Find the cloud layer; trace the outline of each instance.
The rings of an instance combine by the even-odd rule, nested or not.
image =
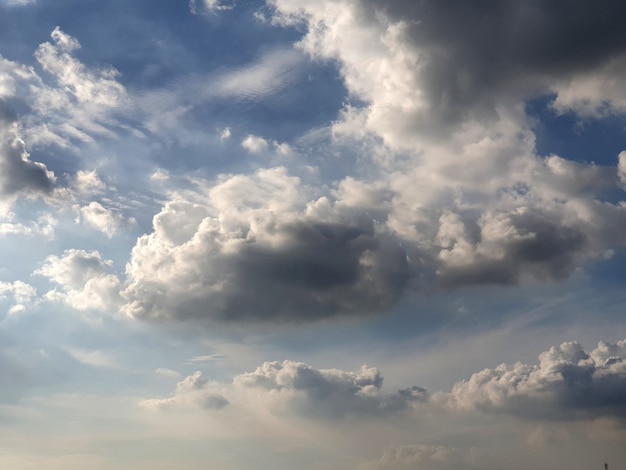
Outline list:
[[[265,362],[254,371],[235,376],[229,385],[205,381],[199,371],[179,382],[172,397],[164,399],[148,400],[145,404],[150,407],[175,406],[220,409],[230,402],[235,406],[242,406],[249,400],[255,401],[255,405],[277,414],[314,417],[320,419],[336,419],[348,417],[389,416],[404,414],[416,419],[429,412],[503,414],[517,415],[533,421],[570,420],[592,421],[604,417],[626,420],[626,340],[615,343],[601,342],[589,353],[578,342],[565,342],[540,354],[538,364],[503,364],[494,369],[485,369],[454,385],[451,392],[437,392],[432,394],[422,387],[414,386],[391,393],[383,390],[383,377],[377,369],[364,366],[356,373],[334,369],[316,369],[303,363],[286,360],[282,362]]]

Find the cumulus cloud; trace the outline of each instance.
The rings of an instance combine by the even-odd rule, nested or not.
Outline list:
[[[617,183],[622,185],[622,157],[616,167],[604,167],[567,160],[566,156],[537,156],[534,128],[525,111],[525,99],[546,95],[555,96],[554,110],[582,112],[562,88],[591,74],[617,70],[626,37],[613,17],[623,8],[603,0],[600,6],[581,1],[564,13],[541,2],[485,4],[467,8],[458,1],[445,7],[436,1],[379,3],[366,0],[333,1],[271,0],[274,24],[304,25],[304,36],[296,46],[313,57],[336,62],[351,99],[332,125],[333,137],[329,153],[349,148],[360,156],[353,170],[331,182],[319,181],[314,190],[284,168],[266,168],[251,174],[222,175],[213,183],[199,183],[197,191],[175,194],[154,219],[154,232],[139,238],[126,269],[125,310],[131,316],[149,319],[243,319],[300,321],[338,315],[389,311],[407,289],[435,286],[447,288],[475,284],[512,284],[565,278],[624,244],[626,204],[603,199]],[[301,55],[273,50],[254,62],[217,78],[201,95],[213,98],[257,99],[270,96],[296,76],[294,69]],[[251,153],[292,154],[293,146],[250,134],[240,144]],[[597,86],[614,111],[619,112],[619,87]],[[571,44],[579,44],[579,25],[585,24],[586,50],[572,55]],[[57,50],[78,47],[57,39]]]
[[[120,288],[120,281],[112,272],[112,261],[103,259],[97,251],[88,251],[71,249],[65,251],[61,257],[53,255],[48,257],[44,265],[34,273],[46,277],[59,286],[62,291],[52,290],[46,294],[46,298],[52,301],[61,301],[78,310],[89,310],[93,309],[111,312],[116,312],[120,304],[119,294]]]
[[[145,408],[153,410],[188,410],[193,411],[199,409],[205,409],[218,410],[224,408],[229,404],[228,400],[218,393],[210,389],[208,381],[202,378],[201,372],[197,372],[177,383],[176,389],[172,396],[162,399],[151,399],[140,402]]]
[[[141,404],[152,409],[170,408],[187,409],[220,409],[228,405],[257,407],[278,415],[291,415],[311,417],[319,419],[337,419],[345,417],[386,416],[410,410],[412,405],[428,401],[428,392],[418,386],[389,393],[382,391],[383,378],[377,369],[364,366],[356,373],[334,369],[315,369],[303,363],[286,360],[282,362],[266,362],[251,372],[235,376],[230,384],[221,384],[205,380],[199,371],[179,382],[174,393],[169,398],[145,400]]]
[[[147,400],[144,405],[156,409],[164,407],[199,408],[221,408],[228,403],[235,408],[264,410],[286,418],[297,416],[325,420],[402,416],[410,420],[424,419],[428,416],[457,416],[463,414],[509,414],[539,423],[560,420],[587,422],[605,418],[626,420],[626,340],[615,343],[600,342],[594,350],[587,353],[578,342],[565,342],[540,354],[538,364],[503,364],[493,369],[485,369],[472,375],[468,380],[456,383],[450,392],[430,392],[418,385],[394,391],[386,391],[383,386],[383,376],[377,368],[363,366],[357,372],[334,369],[317,369],[304,363],[289,360],[263,363],[253,371],[235,375],[230,383],[208,382],[199,371],[179,382],[174,393],[168,398]],[[377,462],[370,463],[376,468],[390,462],[416,465],[419,459],[429,459],[443,448],[410,446],[390,450],[391,454]],[[467,454],[455,452],[441,454],[465,459]]]
[[[460,1],[444,5],[436,1],[415,2],[396,0],[383,4],[370,0],[353,0],[341,3],[329,1],[318,2],[271,0],[278,13],[275,21],[285,23],[299,22],[308,25],[308,34],[302,42],[304,48],[317,56],[340,59],[349,89],[371,103],[368,123],[382,124],[382,118],[396,112],[410,120],[398,126],[406,129],[430,122],[457,123],[470,118],[484,119],[496,114],[499,104],[561,88],[563,82],[611,66],[613,61],[624,57],[626,38],[618,18],[625,13],[624,7],[608,0],[597,2],[581,1],[550,5],[538,0],[521,4],[513,0],[469,6]],[[585,86],[578,86],[581,93],[584,97]],[[613,94],[614,87],[604,91]],[[384,88],[375,82],[384,83]]]
[[[473,374],[469,380],[455,384],[451,393],[435,397],[435,401],[440,401],[453,410],[476,410],[493,413],[510,413],[536,419],[550,419],[614,417],[626,418],[626,339],[615,344],[600,342],[597,348],[587,353],[578,342],[565,342],[539,355],[539,363],[531,365],[521,363],[505,364]]]
[[[127,268],[127,282],[123,297],[127,298],[126,312],[133,316],[152,319],[184,319],[188,320],[281,319],[291,321],[314,319],[338,313],[359,313],[380,311],[392,306],[410,277],[406,252],[364,213],[347,208],[334,210],[326,198],[307,204],[306,190],[301,187],[299,178],[288,175],[284,168],[274,168],[251,175],[224,176],[219,183],[194,198],[171,200],[154,219],[154,232],[139,239]]]
[[[599,200],[603,191],[615,184],[615,169],[575,163],[554,155],[542,159],[536,153],[534,131],[524,111],[524,99],[556,93],[554,109],[566,110],[563,83],[608,69],[614,70],[626,50],[626,38],[612,15],[622,9],[611,2],[578,2],[565,13],[541,2],[507,2],[467,6],[459,2],[446,6],[434,1],[419,2],[393,1],[382,4],[365,0],[315,2],[272,0],[275,24],[304,25],[307,31],[298,46],[314,57],[338,62],[347,90],[365,103],[346,106],[334,126],[335,136],[366,140],[367,135],[381,138],[387,151],[372,148],[372,163],[380,170],[371,181],[359,181],[360,186],[381,187],[378,216],[401,238],[406,248],[409,240],[422,250],[415,254],[432,265],[442,285],[477,283],[516,283],[528,279],[561,279],[617,242],[614,226],[624,227],[624,206]],[[622,89],[600,85],[597,100],[619,111]],[[570,45],[581,40],[578,27],[585,24],[587,50],[573,54]],[[615,33],[617,39],[609,45],[605,39]],[[546,46],[529,47],[529,40]]]

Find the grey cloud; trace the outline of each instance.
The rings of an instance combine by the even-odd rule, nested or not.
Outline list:
[[[230,312],[225,312],[228,316],[248,315],[257,310],[259,316],[283,316],[287,318],[293,314],[312,318],[340,313],[362,313],[385,310],[393,305],[400,295],[409,278],[409,271],[405,254],[396,243],[375,233],[373,225],[370,221],[356,226],[335,224],[302,222],[277,227],[288,240],[284,247],[276,248],[248,245],[240,254],[234,266],[239,278],[241,292],[233,293],[234,307]],[[255,292],[245,297],[241,294]],[[236,306],[241,302],[241,308]]]
[[[11,108],[5,103],[0,100],[0,196],[11,197],[19,195],[32,196],[49,194],[54,187],[55,177],[42,163],[34,162],[30,160],[24,144],[19,135],[17,123],[17,117]]]
[[[566,342],[557,347],[553,347],[539,356],[539,363],[535,365],[518,363],[511,365],[503,364],[494,369],[486,369],[473,375],[469,380],[457,383],[449,395],[437,395],[436,400],[441,400],[454,409],[477,410],[488,412],[504,412],[538,419],[596,418],[604,416],[626,418],[626,339],[613,344],[602,342],[592,352],[586,352],[578,342]]]
[[[473,110],[485,114],[493,112],[497,101],[512,92],[522,98],[549,91],[552,83],[601,66],[614,58],[626,55],[626,33],[621,19],[626,15],[626,4],[609,0],[563,0],[547,2],[540,0],[519,2],[514,0],[496,1],[489,0],[473,2],[424,0],[420,1],[394,0],[382,4],[369,0],[361,2],[367,15],[379,9],[384,10],[392,21],[406,21],[411,40],[422,56],[424,82],[432,110],[445,120],[453,121],[466,118],[468,111]]]
[[[291,192],[298,180],[286,176],[281,169],[262,171],[254,176],[229,178],[211,190],[213,195],[203,210],[198,204],[174,203],[167,205],[155,219],[155,232],[139,239],[127,268],[128,282],[124,293],[127,313],[140,318],[191,320],[205,322],[212,320],[273,320],[294,321],[313,320],[338,314],[358,314],[383,311],[392,306],[402,293],[411,276],[407,255],[397,240],[364,214],[357,211],[331,211],[330,218],[295,211],[288,199],[302,197],[297,191]],[[247,201],[231,201],[231,197],[239,197],[238,184],[245,184]],[[208,215],[215,211],[211,206],[227,204],[218,217]],[[281,210],[272,206],[276,204],[287,205]],[[224,198],[217,197],[220,191],[227,191]],[[177,224],[177,220],[185,220],[185,225]],[[239,207],[235,214],[229,207]],[[268,189],[270,182],[278,187]]]
[[[536,209],[524,209],[495,217],[495,221],[481,221],[469,220],[464,223],[469,226],[464,233],[469,234],[465,241],[470,247],[470,254],[463,262],[445,261],[438,271],[440,284],[448,286],[475,284],[509,284],[521,282],[525,276],[550,280],[566,278],[579,265],[581,260],[589,255],[589,246],[586,234],[575,226],[568,226],[555,215]],[[458,239],[452,249],[459,243]]]

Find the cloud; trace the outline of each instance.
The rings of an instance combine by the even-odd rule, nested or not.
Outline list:
[[[75,57],[81,46],[77,39],[65,33],[58,27],[51,32],[52,42],[44,42],[36,49],[35,58],[45,74],[39,75],[33,67],[27,67],[0,57],[0,98],[16,98],[28,108],[19,121],[24,140],[30,148],[39,148],[51,145],[67,149],[77,150],[76,145],[94,142],[96,137],[115,138],[119,133],[133,131],[119,119],[133,109],[133,104],[123,85],[117,81],[120,72],[111,67],[89,68]],[[2,114],[6,121],[6,114],[3,110]]]
[[[204,194],[171,200],[154,219],[154,232],[139,239],[127,268],[127,283],[123,294],[127,301],[125,311],[132,316],[149,319],[173,319],[206,322],[213,320],[260,320],[279,319],[298,322],[341,313],[363,314],[387,309],[397,300],[410,276],[405,251],[366,214],[348,209],[335,210],[325,197],[309,204],[298,177],[289,176],[283,167],[259,171],[252,175],[224,175],[216,186],[206,188]]]
[[[437,470],[490,469],[503,468],[492,461],[493,457],[483,450],[476,448],[464,449],[441,445],[410,444],[386,448],[380,459],[359,466],[359,470],[401,470],[406,469]]]
[[[565,110],[563,84],[591,73],[602,74],[626,53],[626,37],[610,13],[619,13],[621,8],[607,1],[599,5],[579,2],[562,17],[560,10],[539,2],[486,4],[468,7],[459,2],[444,6],[436,1],[414,2],[394,1],[381,4],[365,0],[308,2],[273,0],[274,24],[303,25],[307,30],[298,46],[313,57],[337,62],[345,85],[357,103],[346,105],[333,125],[334,136],[341,143],[352,140],[370,166],[371,177],[359,180],[353,175],[336,184],[358,192],[360,187],[380,188],[376,214],[413,259],[420,259],[436,272],[435,282],[443,287],[482,283],[514,284],[534,279],[562,279],[621,243],[616,237],[615,226],[624,227],[625,206],[602,201],[604,192],[615,185],[616,169],[572,162],[554,154],[544,158],[537,156],[532,121],[525,115],[524,100],[545,95],[557,95],[553,106]],[[619,112],[622,88],[597,86],[598,99]],[[585,24],[585,50],[572,55],[571,44],[579,41],[580,24]],[[531,41],[547,42],[545,48],[528,47],[528,32],[533,31]],[[614,31],[617,41],[606,42]]]
[[[490,413],[509,413],[533,419],[565,419],[572,418],[593,419],[601,417],[613,417],[626,418],[626,339],[615,344],[600,342],[595,350],[587,353],[578,342],[566,342],[553,347],[539,355],[539,363],[532,365],[520,363],[502,365],[473,374],[469,380],[456,383],[450,394],[436,396],[434,401],[440,401],[453,410],[475,410]]]
[[[234,8],[236,2],[227,0],[226,1],[218,0],[190,0],[189,7],[192,14],[211,13],[215,13],[217,11],[230,10]]]
[[[286,360],[282,362],[266,362],[251,372],[235,376],[230,384],[221,384],[204,380],[201,373],[197,372],[179,382],[172,396],[164,399],[143,400],[142,405],[152,409],[172,408],[181,409],[220,409],[229,404],[235,407],[255,407],[281,416],[290,415],[311,417],[317,419],[336,419],[347,417],[389,416],[409,410],[414,404],[426,402],[429,394],[420,387],[407,388],[394,393],[387,393],[382,390],[383,379],[377,369],[363,366],[358,372],[350,372],[334,369],[315,369],[303,363]]]
[[[104,207],[103,205],[95,201],[93,201],[86,206],[80,208],[80,213],[84,220],[90,225],[94,227],[106,235],[110,238],[117,232],[123,221],[122,215]]]
[[[288,361],[281,362],[266,362],[253,372],[236,376],[233,380],[233,386],[237,389],[251,389],[259,393],[267,394],[267,398],[279,402],[274,404],[278,410],[288,410],[288,412],[318,418],[335,419],[347,416],[368,416],[393,414],[410,409],[412,404],[424,402],[428,399],[428,393],[420,387],[413,387],[393,393],[386,393],[382,391],[383,378],[377,369],[364,366],[357,372],[348,372],[335,369],[317,370],[303,363]]]
[[[82,364],[97,368],[118,368],[118,362],[107,353],[100,350],[89,350],[67,347],[63,349],[74,359]]]
[[[38,236],[42,236],[50,239],[54,237],[55,229],[57,222],[50,214],[44,215],[28,223],[24,224],[17,221],[16,214],[12,212],[9,212],[0,218],[0,236],[21,235],[29,237]]]
[[[301,72],[298,66],[302,64],[304,59],[301,53],[292,49],[275,49],[265,53],[256,61],[217,75],[210,86],[203,91],[207,97],[213,97],[225,99],[235,99],[245,101],[253,101],[264,100],[291,85],[295,83]]]
[[[249,135],[243,139],[241,143],[242,147],[252,153],[259,153],[267,150],[269,146],[268,142],[263,138],[259,136]]]
[[[622,186],[622,187],[626,187],[626,151],[621,151],[618,157],[618,177],[619,181]]]
[[[362,366],[357,372],[334,369],[317,369],[304,363],[288,360],[263,363],[253,371],[235,375],[230,383],[208,382],[199,371],[179,382],[171,397],[145,401],[148,407],[221,408],[217,403],[230,404],[239,414],[243,410],[263,411],[285,419],[300,417],[317,420],[336,420],[352,418],[370,419],[388,417],[401,417],[414,424],[431,419],[456,422],[464,416],[479,416],[512,415],[534,423],[549,423],[561,420],[583,423],[607,419],[625,420],[626,360],[626,340],[615,343],[600,342],[594,350],[587,353],[578,342],[565,342],[540,354],[538,364],[506,364],[474,373],[468,380],[457,382],[450,391],[431,392],[417,385],[395,391],[386,391],[383,386],[383,376],[377,368]],[[407,465],[422,458],[428,460],[442,448],[410,446],[388,457],[401,467],[399,458]],[[465,459],[468,455],[454,451],[448,455]],[[386,458],[373,465],[383,465]]]
[[[293,150],[287,142],[280,143],[274,140],[270,142],[262,137],[250,134],[241,141],[241,146],[251,153],[261,153],[266,152],[270,147],[270,143],[273,151],[277,154],[283,156],[288,156],[292,154]]]
[[[112,262],[108,260],[103,260],[99,252],[70,249],[65,251],[61,257],[50,255],[43,266],[34,273],[46,277],[61,287],[61,292],[53,289],[46,294],[46,298],[52,301],[61,301],[78,310],[89,310],[93,309],[115,313],[119,307],[120,280],[112,273]]]
[[[106,185],[99,177],[95,170],[89,171],[85,171],[79,170],[74,177],[74,180],[71,187],[80,195],[88,195],[99,194],[106,189]]]
[[[7,282],[0,281],[0,303],[10,299],[12,300],[12,304],[7,311],[9,315],[19,313],[25,310],[27,306],[33,303],[36,298],[37,293],[34,287],[21,281]]]
[[[0,3],[9,6],[9,7],[14,6],[24,6],[28,5],[35,4],[37,0],[1,0]]]
[[[208,382],[202,378],[201,372],[197,372],[177,383],[176,389],[170,398],[145,400],[140,403],[146,408],[153,410],[188,410],[193,411],[198,409],[213,410],[219,410],[225,407],[229,404],[228,400],[218,393],[211,390],[207,387]]]
[[[160,376],[167,378],[173,378],[177,379],[181,377],[180,373],[174,370],[166,368],[157,368],[155,372]]]
[[[48,170],[44,164],[31,161],[24,142],[20,137],[16,115],[4,102],[0,100],[0,198],[11,200],[19,196],[30,197],[42,196],[51,193],[55,183],[55,175]]]
[[[431,124],[442,125],[457,124],[470,119],[488,119],[497,115],[499,105],[549,92],[564,93],[564,83],[569,83],[569,92],[584,98],[600,98],[611,103],[615,94],[624,94],[614,86],[606,88],[603,95],[598,85],[590,94],[590,87],[575,83],[595,70],[599,77],[616,76],[614,61],[623,59],[626,48],[626,36],[618,18],[625,13],[624,7],[611,1],[567,3],[566,11],[559,5],[536,1],[520,3],[513,0],[469,6],[461,2],[444,5],[436,1],[413,2],[397,0],[381,4],[371,0],[354,0],[338,3],[330,1],[317,2],[270,0],[277,12],[276,23],[304,23],[309,29],[301,44],[310,53],[326,58],[339,59],[350,91],[372,103],[368,111],[368,124],[382,125],[382,118],[396,114],[404,117],[398,127],[408,130],[408,126],[428,132],[435,130]],[[610,71],[602,73],[603,67]],[[573,87],[581,93],[572,92]]]

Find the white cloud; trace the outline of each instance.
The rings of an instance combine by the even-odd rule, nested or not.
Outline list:
[[[618,157],[618,169],[617,167],[618,172],[617,173],[619,181],[623,187],[626,187],[626,151],[621,151]]]
[[[152,399],[141,401],[142,406],[152,410],[161,410],[163,409],[196,411],[198,408],[209,410],[219,410],[225,407],[229,404],[228,400],[222,396],[219,392],[211,390],[209,383],[202,378],[201,372],[196,372],[192,375],[187,377],[178,383],[174,392],[171,397],[162,399]]]
[[[8,6],[25,6],[35,4],[37,0],[0,0],[0,4],[4,4]]]
[[[78,348],[66,347],[64,349],[72,358],[81,363],[96,368],[117,368],[119,365],[115,359],[107,352],[99,350],[89,350]]]
[[[589,118],[601,118],[616,114],[626,114],[626,94],[623,89],[621,77],[626,73],[626,56],[620,56],[610,61],[602,67],[573,77],[558,84],[553,87],[557,97],[552,102],[553,109],[562,114],[572,112],[582,117]]]
[[[220,131],[220,140],[223,141],[230,139],[231,135],[231,131],[230,127],[226,127]]]
[[[123,220],[123,216],[120,214],[104,207],[103,205],[96,201],[93,201],[86,206],[80,208],[80,214],[86,222],[106,235],[110,238],[116,233],[122,224]]]
[[[274,140],[273,141],[269,141],[260,136],[252,135],[248,135],[241,141],[241,146],[251,153],[260,153],[267,152],[271,148],[276,154],[284,157],[292,155],[293,151],[292,147],[287,142],[280,143]]]
[[[85,171],[79,170],[74,177],[74,180],[72,186],[75,191],[82,195],[90,195],[99,194],[106,190],[106,185],[99,177],[95,170],[89,171]]]
[[[94,142],[94,137],[102,136],[115,137],[119,131],[129,130],[118,119],[119,115],[127,114],[133,105],[124,87],[116,80],[119,74],[115,69],[105,67],[90,69],[72,55],[81,48],[77,39],[65,33],[57,27],[51,33],[52,42],[42,43],[35,52],[35,58],[46,74],[40,76],[33,67],[28,67],[0,58],[0,97],[10,97],[19,96],[29,108],[21,117],[20,122],[23,138],[31,148],[53,145],[64,148],[76,150],[75,144]]]
[[[21,281],[7,282],[0,281],[0,301],[4,302],[8,299],[12,299],[13,304],[9,307],[8,312],[10,315],[20,313],[24,311],[28,305],[31,305],[34,301],[37,295],[37,293],[34,287]]]
[[[215,97],[225,99],[235,99],[245,101],[265,100],[294,83],[300,74],[298,66],[304,59],[301,53],[292,49],[278,49],[267,52],[256,61],[219,75],[213,79],[211,85],[205,88],[204,94],[208,97]]]
[[[436,396],[434,401],[440,401],[450,408],[457,410],[475,410],[487,412],[506,412],[534,419],[598,418],[603,416],[625,418],[624,407],[626,392],[626,339],[615,344],[600,342],[595,350],[587,353],[578,342],[566,342],[539,355],[539,363],[531,365],[521,363],[505,364],[473,374],[469,380],[456,383],[450,394]]]
[[[40,217],[36,220],[31,221],[27,223],[20,223],[15,213],[10,212],[1,217],[0,218],[0,236],[22,235],[27,237],[42,236],[49,239],[53,238],[57,221],[49,214]]]
[[[181,375],[180,373],[174,370],[166,368],[157,368],[155,372],[160,376],[167,378],[171,378],[178,379],[182,376]]]
[[[263,152],[267,150],[269,146],[268,142],[263,138],[259,136],[252,135],[248,135],[243,139],[241,143],[242,147],[252,153],[258,153]]]
[[[78,310],[89,310],[93,309],[115,313],[119,307],[119,301],[120,281],[115,275],[110,273],[112,269],[112,262],[108,260],[103,260],[100,254],[96,251],[89,252],[82,250],[66,250],[61,258],[53,255],[48,257],[45,264],[34,273],[46,277],[61,287],[62,292],[55,290],[50,291],[46,294],[46,298],[52,301],[61,301]]]

